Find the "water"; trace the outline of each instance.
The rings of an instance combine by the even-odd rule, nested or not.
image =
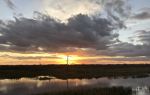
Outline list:
[[[26,95],[37,94],[39,93],[60,91],[68,89],[73,89],[83,87],[111,87],[115,86],[117,87],[121,86],[126,87],[131,87],[133,92],[133,95],[150,95],[149,91],[150,83],[150,77],[142,78],[125,78],[127,79],[121,78],[115,78],[117,79],[111,78],[106,78],[108,77],[101,78],[95,79],[97,78],[89,79],[66,79],[68,80],[58,79],[53,77],[52,79],[44,80],[39,80],[34,78],[30,78],[12,79],[4,79],[0,80],[0,95]]]

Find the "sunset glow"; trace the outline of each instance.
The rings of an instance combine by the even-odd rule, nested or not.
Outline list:
[[[150,7],[149,9],[150,1],[148,0],[30,0],[26,0],[22,1],[18,0],[1,0],[0,3],[0,58],[0,65],[18,65],[47,64],[66,64],[66,56],[70,56],[69,59],[69,65],[78,64],[150,64],[150,26]],[[29,6],[25,8],[23,6]]]
[[[28,54],[12,53],[8,52],[4,52],[0,53],[0,55],[4,55],[6,56],[1,56],[0,59],[1,60],[0,63],[2,65],[8,64],[9,65],[29,65],[36,64],[34,65],[44,64],[42,65],[51,64],[67,64],[67,55],[63,54],[50,54],[46,53]],[[117,56],[119,57],[114,56],[116,57],[104,56],[91,56],[75,55],[69,55],[69,65],[84,64],[100,64],[98,63],[105,64],[148,64],[150,61],[150,59],[145,58],[147,57],[142,57],[138,58],[134,57],[132,59],[129,57]]]

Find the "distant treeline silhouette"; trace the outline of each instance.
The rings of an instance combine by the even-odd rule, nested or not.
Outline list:
[[[56,92],[53,93],[49,92],[42,94],[36,94],[39,95],[132,95],[132,89],[128,87],[127,88],[121,87],[112,87],[108,88],[95,88],[81,89],[73,89],[64,91]]]
[[[124,64],[120,65],[116,64],[118,65],[14,65],[4,65],[0,66],[0,77],[1,79],[8,78],[13,78],[30,77],[45,76],[49,75],[50,76],[54,76],[58,78],[64,79],[71,78],[91,78],[96,77],[94,78],[103,77],[121,77],[119,76],[126,77],[131,77],[129,76],[136,77],[143,77],[148,76],[149,73],[150,75],[150,65],[148,64],[135,64],[137,65],[131,64],[130,65]]]

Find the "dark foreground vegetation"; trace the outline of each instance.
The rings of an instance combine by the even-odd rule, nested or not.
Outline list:
[[[39,95],[132,95],[132,91],[131,88],[116,87],[113,87],[109,88],[99,88],[85,89],[70,90],[63,91],[52,93],[48,92],[50,93],[38,94]]]
[[[69,78],[91,78],[96,77],[94,78],[103,77],[139,77],[144,77],[150,74],[150,65],[146,65],[146,64],[144,65],[28,65],[10,66],[0,66],[0,77],[1,79],[8,78],[14,78],[29,77],[46,76],[54,76],[58,78],[64,79]]]

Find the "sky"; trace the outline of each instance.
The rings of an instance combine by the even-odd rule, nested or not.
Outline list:
[[[66,64],[67,55],[69,57],[69,64],[149,64],[150,62],[150,22],[150,0],[0,0],[0,65],[17,65],[46,64]]]

